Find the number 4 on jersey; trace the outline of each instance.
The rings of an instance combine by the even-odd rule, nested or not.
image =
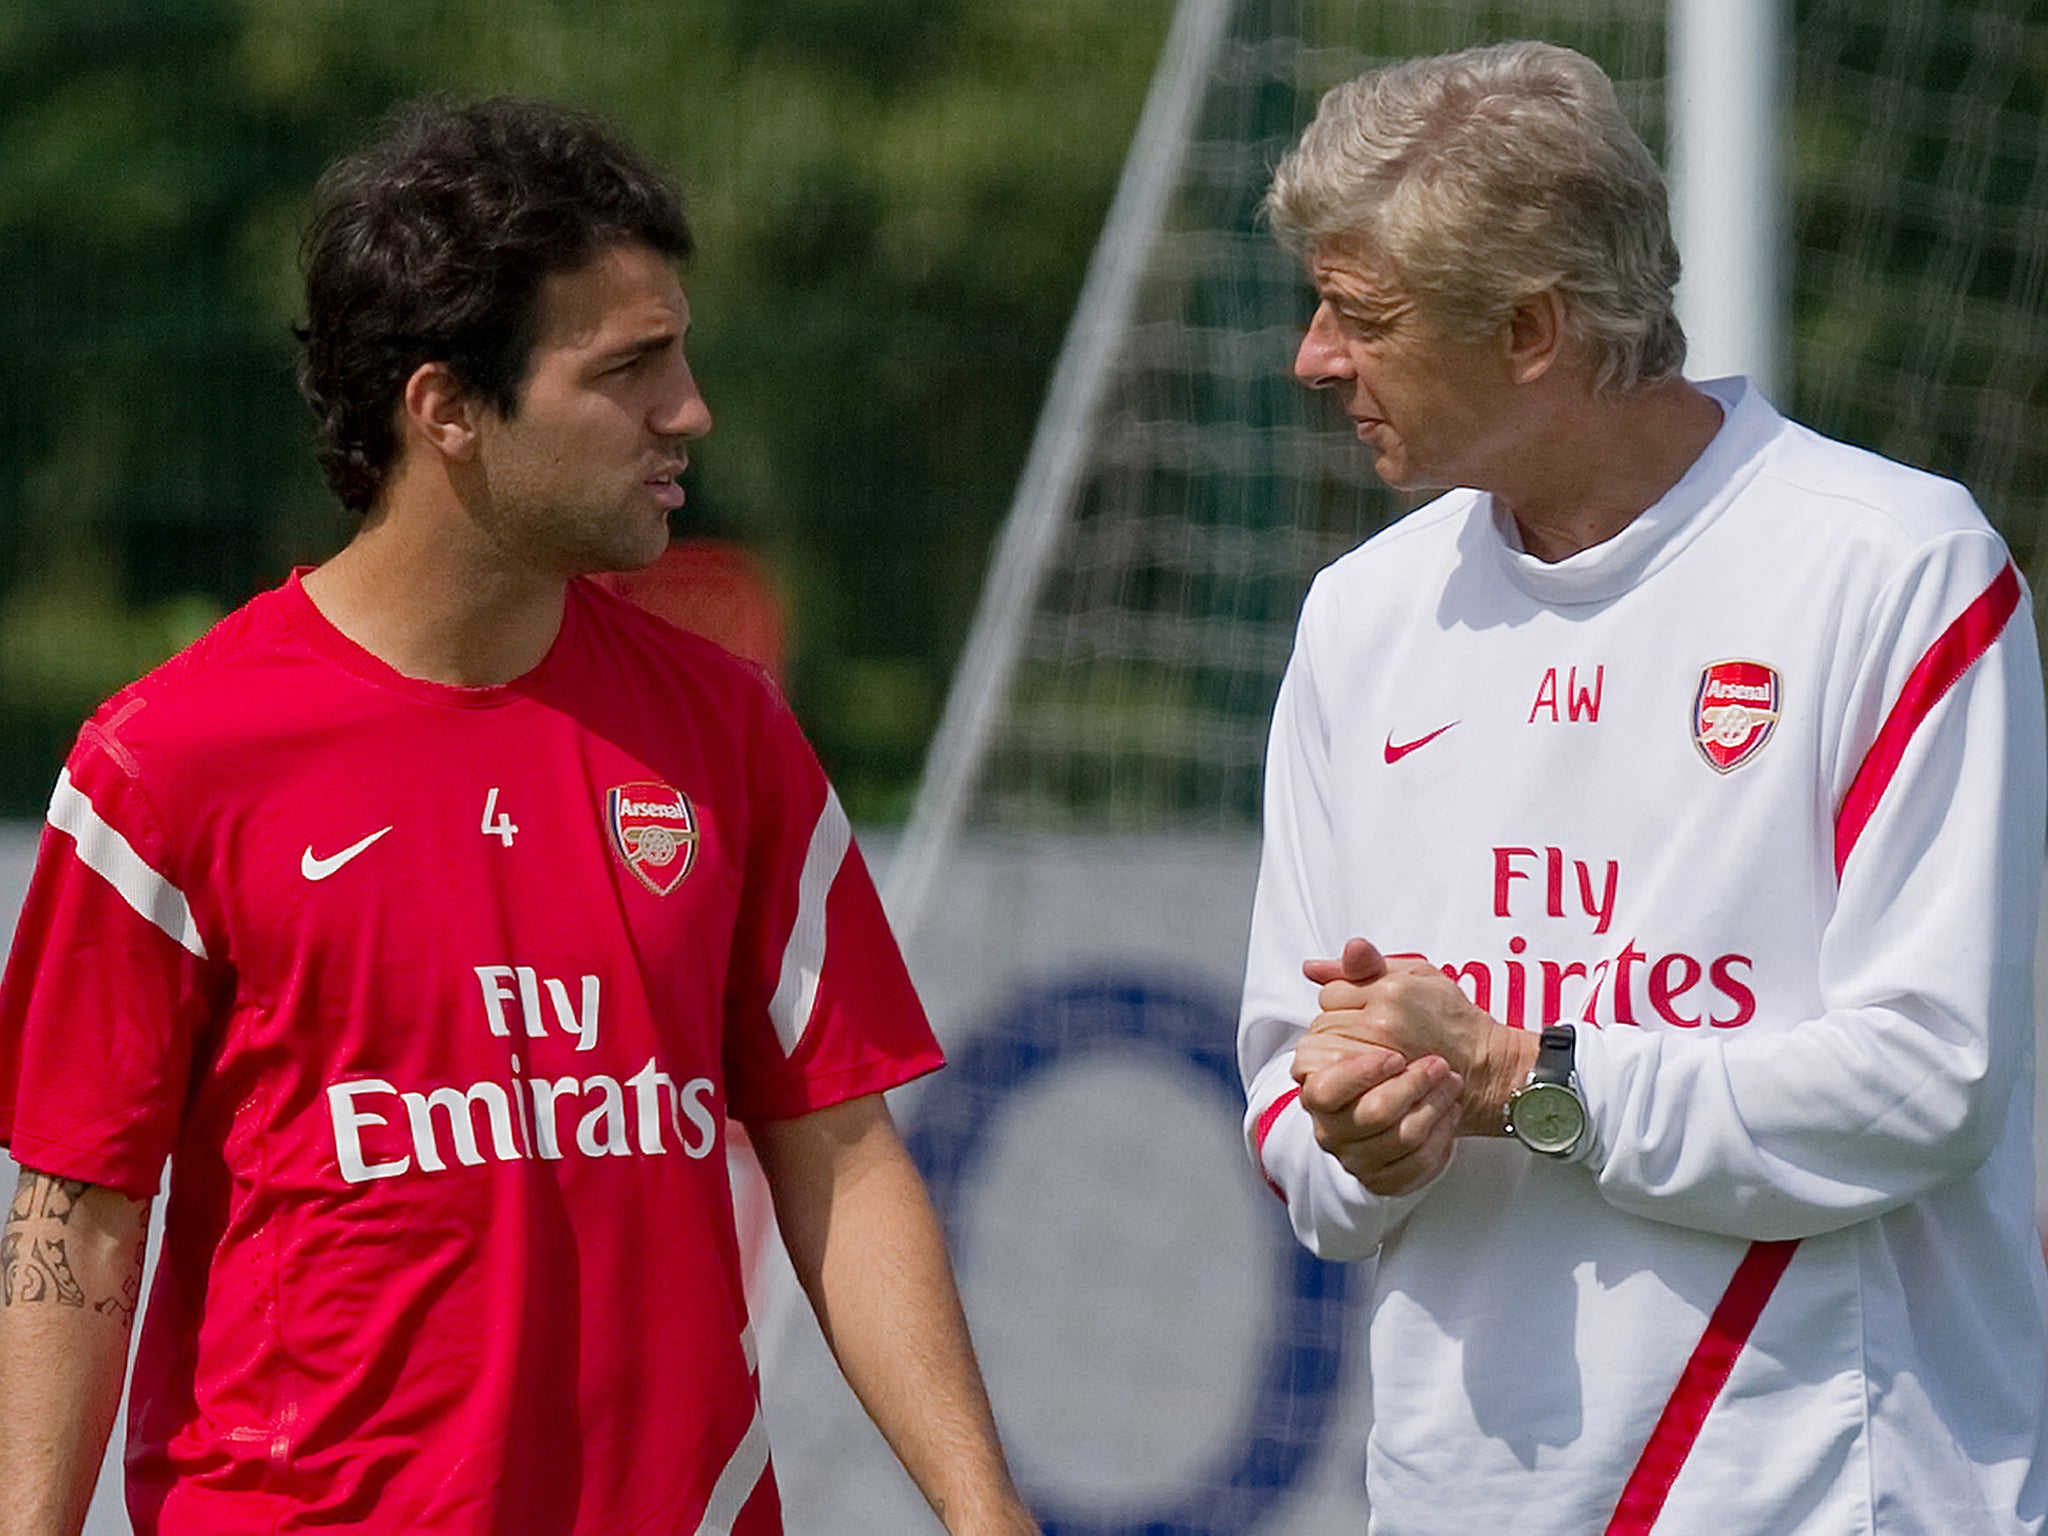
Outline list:
[[[504,846],[510,847],[519,828],[510,820],[509,813],[498,811],[499,787],[493,786],[488,791],[482,814],[481,831],[486,836],[494,835],[500,838]]]

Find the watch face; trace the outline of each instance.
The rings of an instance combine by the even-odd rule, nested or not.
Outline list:
[[[1569,1151],[1577,1142],[1585,1127],[1585,1110],[1577,1094],[1566,1085],[1554,1083],[1535,1083],[1524,1086],[1510,1100],[1511,1126],[1514,1135],[1533,1150],[1550,1155],[1560,1155]]]

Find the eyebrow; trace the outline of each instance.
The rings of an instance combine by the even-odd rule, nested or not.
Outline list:
[[[687,339],[688,330],[686,326],[679,330],[648,335],[607,349],[593,360],[594,365],[601,368],[635,360],[641,357],[681,343]]]
[[[1412,301],[1401,295],[1374,294],[1369,296],[1318,283],[1314,286],[1319,301],[1326,302],[1343,311],[1375,321],[1387,321],[1406,311]]]

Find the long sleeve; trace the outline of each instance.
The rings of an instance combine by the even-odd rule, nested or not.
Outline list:
[[[1834,793],[1837,893],[1818,957],[1824,1011],[1785,1027],[1748,1029],[1711,1039],[1621,1028],[1581,1032],[1579,1069],[1594,1128],[1585,1156],[1607,1201],[1623,1210],[1698,1229],[1757,1239],[1807,1237],[1891,1210],[1983,1163],[2007,1126],[2012,1097],[2032,1079],[2032,960],[2044,838],[2042,685],[2029,601],[2001,545],[1987,533],[1965,532],[1935,541],[1891,583],[1872,620],[1850,691]]]
[[[1265,784],[1264,839],[1251,928],[1246,987],[1238,1037],[1239,1063],[1247,1094],[1246,1138],[1254,1164],[1286,1205],[1298,1239],[1325,1259],[1361,1259],[1373,1255],[1396,1208],[1405,1203],[1371,1195],[1317,1144],[1290,1072],[1295,1044],[1317,1012],[1316,989],[1301,973],[1301,962],[1310,956],[1336,953],[1345,938],[1336,914],[1342,911],[1343,878],[1332,837],[1328,737],[1319,711],[1306,621],[1281,687],[1270,735]]]

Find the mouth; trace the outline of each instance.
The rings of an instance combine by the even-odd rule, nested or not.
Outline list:
[[[647,478],[643,483],[658,502],[671,511],[684,505],[685,494],[679,482],[679,478],[685,466],[680,463],[662,466],[658,473]]]

